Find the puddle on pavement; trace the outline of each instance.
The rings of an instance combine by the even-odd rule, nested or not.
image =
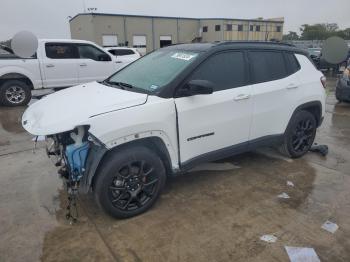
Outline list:
[[[125,220],[114,220],[103,213],[94,204],[92,196],[82,197],[80,201],[81,222],[72,226],[68,225],[61,210],[57,215],[60,226],[46,234],[45,238],[42,258],[46,261],[65,260],[73,258],[107,260],[115,258],[121,261],[137,260],[160,261],[176,257],[185,261],[194,258],[198,260],[218,260],[245,258],[261,255],[266,252],[266,246],[258,242],[256,236],[260,236],[262,227],[274,233],[297,217],[298,211],[307,200],[313,189],[313,184],[315,177],[314,169],[302,160],[291,163],[250,153],[233,158],[226,159],[224,162],[239,163],[241,169],[221,171],[199,171],[168,179],[168,183],[160,199],[154,208],[140,216]],[[282,192],[287,192],[292,198],[288,201],[280,201],[275,197]],[[286,185],[287,180],[293,181],[295,188],[291,188]],[[217,250],[222,249],[223,245],[226,251],[218,254]],[[236,250],[239,246],[243,247],[240,252]],[[106,249],[105,243],[111,248]],[[60,246],[59,252],[55,250]]]
[[[350,210],[349,199],[350,178],[345,177],[338,172],[329,170],[317,165],[311,165],[302,158],[290,162],[254,153],[248,153],[236,157],[225,159],[224,163],[239,163],[240,169],[216,171],[195,171],[182,176],[169,178],[161,198],[151,210],[137,217],[125,220],[116,220],[106,215],[95,205],[93,195],[82,196],[80,200],[80,221],[72,226],[67,223],[64,216],[65,193],[60,192],[61,210],[56,214],[60,225],[46,234],[44,242],[42,260],[47,261],[77,260],[100,261],[208,261],[221,260],[242,261],[249,259],[264,261],[271,261],[271,254],[279,260],[286,259],[282,245],[314,246],[321,259],[327,260],[336,257],[343,258],[350,255],[350,241],[344,241],[345,237],[349,237],[350,225],[347,219]],[[320,224],[331,217],[342,227],[333,237],[322,232]],[[278,242],[272,246],[258,240],[262,234],[274,234],[279,238]],[[287,192],[291,199],[278,199],[277,195],[283,192]],[[330,252],[330,243],[337,243],[337,247]],[[295,187],[289,187],[285,181],[292,181]]]
[[[2,128],[0,128],[0,130],[2,129],[9,133],[13,133],[16,134],[25,132],[26,131],[22,128],[21,121],[21,117],[26,107],[18,107],[12,108],[0,107],[0,124]]]

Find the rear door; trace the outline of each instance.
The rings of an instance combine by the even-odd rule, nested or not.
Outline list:
[[[78,53],[76,48],[73,44],[69,43],[60,43],[58,42],[54,43],[45,43],[45,54],[42,59],[41,63],[43,75],[43,84],[45,88],[63,87],[72,86],[78,84]]]
[[[294,55],[290,56],[278,51],[261,50],[259,51],[249,51],[249,62],[252,75],[252,90],[253,116],[250,136],[250,140],[254,140],[263,137],[283,134],[290,118],[291,113],[294,109],[294,103],[297,99],[300,83],[298,78],[295,73],[298,69],[298,63],[295,58]]]
[[[115,62],[110,55],[95,46],[88,44],[76,44],[79,54],[78,69],[79,83],[85,83],[93,81],[101,81],[105,79],[115,72],[116,72],[119,67]]]
[[[215,87],[214,94],[175,98],[175,101],[178,113],[178,121],[181,163],[185,163],[207,153],[213,153],[228,152],[234,144],[240,148],[245,148],[248,140],[252,113],[252,105],[250,97],[251,93],[251,88],[247,83],[247,69],[245,63],[245,56],[243,52],[235,51],[218,53],[210,57],[199,66],[192,74],[187,81],[194,80],[206,80],[212,82]]]

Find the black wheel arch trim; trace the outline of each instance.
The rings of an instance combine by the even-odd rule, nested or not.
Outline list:
[[[163,163],[167,173],[172,173],[171,160],[169,153],[163,141],[158,137],[148,137],[135,140],[122,144],[111,149],[109,149],[101,143],[98,145],[92,143],[89,151],[86,163],[86,169],[85,173],[80,181],[80,185],[79,192],[84,194],[88,193],[93,186],[97,174],[104,161],[105,161],[114,154],[118,153],[124,149],[131,146],[144,146],[155,152],[161,159]]]
[[[322,113],[322,105],[320,101],[311,101],[300,105],[294,110],[290,118],[286,128],[285,131],[285,133],[288,129],[294,116],[299,112],[303,110],[307,111],[315,115],[317,126],[318,127],[322,124],[323,120]],[[317,111],[314,111],[315,107]]]

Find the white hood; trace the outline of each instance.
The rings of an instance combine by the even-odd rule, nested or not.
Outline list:
[[[90,117],[100,114],[125,108],[144,104],[147,100],[147,94],[137,93],[103,85],[96,82],[77,86],[65,89],[61,91],[53,93],[33,104],[25,111],[22,117],[22,125],[28,132],[34,135],[50,135],[72,130],[77,126],[88,124]]]

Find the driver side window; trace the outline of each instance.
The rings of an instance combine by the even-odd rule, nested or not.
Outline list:
[[[214,86],[214,92],[217,91],[229,89],[246,85],[246,80],[245,63],[244,56],[243,52],[229,51],[231,52],[224,52],[216,54],[210,57],[199,66],[194,72],[188,81],[195,80],[206,80],[211,82]]]
[[[97,61],[111,61],[111,59],[108,55],[108,60],[102,58],[107,58],[107,54],[95,47],[91,45],[85,44],[87,45],[78,45],[78,50],[80,58],[85,59],[91,59]]]

